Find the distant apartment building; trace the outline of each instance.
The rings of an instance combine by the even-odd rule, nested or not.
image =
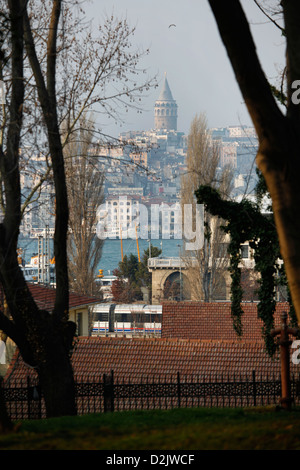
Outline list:
[[[230,126],[226,129],[228,129],[228,136],[231,138],[240,138],[238,139],[245,138],[256,139],[257,135],[254,127],[245,126],[239,125],[241,126]]]
[[[144,189],[141,187],[136,187],[118,186],[120,187],[108,188],[108,192],[109,196],[107,200],[110,200],[111,197],[133,197],[135,196],[140,197],[144,195]]]
[[[139,196],[120,195],[120,196],[112,195],[107,197],[106,201],[98,209],[97,217],[98,221],[98,235],[101,238],[123,238],[135,238],[135,227],[134,223],[139,209],[139,203],[140,199]],[[127,232],[129,228],[130,233]]]
[[[101,145],[103,146],[97,146],[95,150],[90,152],[92,154],[97,157],[98,161],[106,166],[108,166],[108,165],[112,167],[117,166],[119,166],[121,162],[125,157],[126,159],[124,152],[124,147],[122,146],[110,147],[112,146]]]
[[[218,141],[220,146],[220,167],[230,164],[233,169],[236,183],[235,191],[233,195],[237,195],[243,193],[246,188],[248,192],[252,192],[257,180],[257,176],[255,170],[255,162],[258,146],[258,142],[255,130],[253,127],[243,126],[230,126],[222,128],[210,128],[212,139]]]
[[[172,238],[178,229],[180,207],[179,203],[172,204],[166,201],[164,197],[149,198],[134,196],[129,196],[109,196],[103,204],[98,209],[97,217],[98,221],[98,228],[97,232],[100,238],[138,238],[147,239],[151,233],[151,238],[157,239],[166,238]]]
[[[133,163],[144,168],[147,168],[148,164],[148,152],[146,151],[143,151],[139,152],[134,152],[129,154],[129,156]]]
[[[236,142],[223,142],[220,148],[220,164],[223,169],[226,166],[230,166],[231,168],[236,169],[237,167],[237,151],[238,143]]]

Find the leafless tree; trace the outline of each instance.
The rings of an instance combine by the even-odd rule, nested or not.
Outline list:
[[[104,200],[103,188],[104,176],[99,167],[98,160],[93,157],[93,153],[97,153],[97,145],[93,144],[93,128],[94,124],[85,117],[80,120],[80,131],[72,133],[72,137],[64,149],[67,185],[70,210],[68,244],[68,250],[70,285],[71,289],[82,294],[91,295],[98,293],[95,283],[96,269],[101,258],[103,241],[96,236],[97,208]]]
[[[182,177],[181,198],[182,204],[193,204],[195,213],[195,200],[194,191],[201,185],[210,185],[219,189],[225,197],[229,197],[232,186],[232,172],[229,167],[220,168],[220,151],[219,144],[211,138],[205,114],[196,115],[192,122],[188,138],[188,144],[186,166],[186,174]],[[217,298],[224,283],[224,274],[228,267],[228,261],[226,245],[226,236],[222,228],[223,221],[204,212],[204,246],[199,250],[185,251],[182,255],[185,264],[188,268],[193,282],[189,287],[192,297],[201,300],[210,301]]]

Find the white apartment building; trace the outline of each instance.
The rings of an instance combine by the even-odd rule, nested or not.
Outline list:
[[[98,209],[97,214],[98,224],[97,233],[100,238],[135,238],[135,229],[137,228],[134,223],[137,215],[140,209],[140,205],[138,197],[128,195],[124,196],[110,195],[107,199]]]

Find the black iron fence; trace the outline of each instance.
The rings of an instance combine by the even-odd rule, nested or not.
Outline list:
[[[110,374],[79,381],[76,381],[76,397],[78,414],[98,413],[111,411],[134,410],[165,409],[184,407],[244,407],[274,405],[279,404],[281,395],[281,383],[280,378],[258,377],[254,370],[251,376],[214,377],[210,376],[183,376],[179,374],[165,377],[157,376],[130,380],[114,377],[113,370]],[[28,378],[26,382],[4,384],[4,393],[7,410],[13,420],[34,419],[40,419],[46,416],[43,398],[39,385]],[[291,396],[295,405],[300,405],[300,376],[291,376]]]

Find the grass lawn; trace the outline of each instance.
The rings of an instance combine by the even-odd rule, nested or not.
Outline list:
[[[241,409],[215,409],[197,408],[195,409],[176,409],[168,411],[152,411],[118,412],[103,414],[61,418],[22,422],[17,431],[0,437],[0,450],[158,450],[292,450],[300,450],[300,409],[296,409],[290,412],[278,411],[273,408]]]

